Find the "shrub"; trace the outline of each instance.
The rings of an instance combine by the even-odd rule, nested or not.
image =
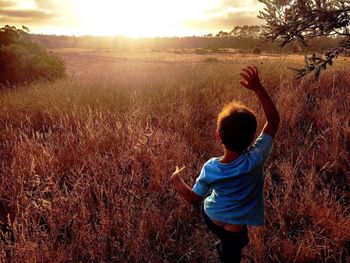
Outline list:
[[[197,48],[196,50],[195,48],[195,53],[201,55],[208,54],[208,51],[202,48]]]
[[[260,48],[256,47],[255,47],[252,52],[254,54],[261,54],[262,52]]]
[[[12,85],[28,83],[39,80],[47,80],[51,81],[65,76],[65,67],[63,61],[54,54],[49,53],[37,44],[31,41],[28,34],[29,30],[25,27],[19,29],[7,25],[0,29],[0,85]]]
[[[298,46],[294,45],[296,46],[293,46],[292,51],[294,53],[300,53],[301,51],[301,50]]]
[[[214,57],[208,57],[204,59],[204,62],[210,62],[208,63],[213,62],[219,62],[220,60],[218,58]]]

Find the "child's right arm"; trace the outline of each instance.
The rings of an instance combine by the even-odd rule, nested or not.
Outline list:
[[[253,67],[248,66],[246,69],[243,69],[243,72],[239,74],[247,81],[240,81],[241,85],[250,90],[254,91],[258,97],[262,105],[266,118],[266,122],[262,131],[268,134],[273,138],[274,138],[277,132],[280,120],[279,114],[276,108],[274,103],[262,85],[258,74],[258,70],[255,66]]]

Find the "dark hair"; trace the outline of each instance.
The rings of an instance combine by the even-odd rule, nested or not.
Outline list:
[[[231,102],[225,106],[221,112],[218,117],[217,126],[217,130],[220,136],[222,142],[228,150],[240,153],[244,151],[250,146],[253,141],[257,127],[257,121],[254,113],[243,105],[237,102]]]

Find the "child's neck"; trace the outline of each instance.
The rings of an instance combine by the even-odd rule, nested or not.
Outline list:
[[[240,153],[231,151],[226,149],[224,149],[224,153],[223,157],[220,160],[221,163],[230,163],[232,162],[240,156]]]

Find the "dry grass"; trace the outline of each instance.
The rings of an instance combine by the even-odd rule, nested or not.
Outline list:
[[[252,59],[227,63],[167,64],[132,62],[122,65],[113,73],[92,75],[50,84],[39,84],[14,90],[3,91],[0,97],[0,187],[2,210],[15,211],[16,217],[13,223],[13,243],[8,233],[2,235],[0,260],[18,262],[216,262],[216,254],[213,247],[214,236],[208,234],[201,220],[198,210],[187,205],[169,185],[168,178],[176,165],[187,165],[186,181],[192,185],[206,159],[221,154],[221,147],[215,142],[214,133],[217,114],[224,104],[232,99],[240,100],[257,112],[261,124],[263,115],[255,97],[238,86],[238,72],[246,63],[259,62]],[[349,208],[350,148],[350,85],[349,66],[339,63],[317,82],[311,80],[295,81],[286,66],[294,62],[275,59],[261,64],[262,76],[279,109],[282,121],[273,152],[266,165],[265,203],[266,207],[266,227],[249,229],[251,242],[244,252],[244,262],[349,262],[350,233]]]

